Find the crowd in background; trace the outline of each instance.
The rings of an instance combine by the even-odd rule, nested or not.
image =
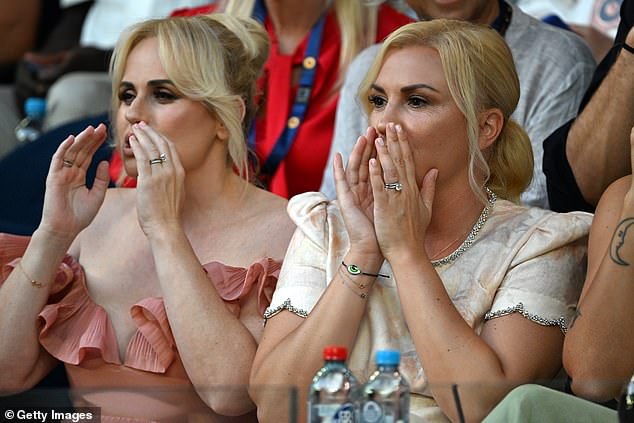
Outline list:
[[[401,350],[403,373],[412,381],[412,421],[459,421],[449,383],[460,384],[467,421],[602,421],[615,418],[616,397],[634,372],[632,323],[634,241],[629,231],[634,221],[634,79],[634,0],[483,0],[458,2],[454,8],[432,0],[367,1],[363,0],[138,0],[24,0],[0,5],[0,168],[0,267],[0,375],[0,391],[12,395],[44,383],[74,387],[187,387],[179,396],[149,395],[139,401],[159,404],[152,418],[198,412],[217,422],[230,415],[241,421],[285,421],[287,392],[254,388],[268,384],[297,385],[302,404],[324,344],[343,344],[351,350],[350,368],[367,376],[375,351],[388,346]],[[32,142],[18,142],[15,131],[30,96],[47,100],[40,137]],[[81,401],[100,406],[113,416],[147,417],[111,398],[86,395]],[[225,393],[204,391],[211,379],[218,385],[242,387]],[[19,350],[24,364],[11,364]],[[0,406],[20,397],[0,398]]]

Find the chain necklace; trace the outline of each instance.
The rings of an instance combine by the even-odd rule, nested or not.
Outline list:
[[[483,209],[479,217],[466,238],[460,246],[448,256],[438,260],[434,260],[431,262],[434,267],[439,267],[453,262],[465,252],[472,245],[481,229],[487,220],[490,212],[494,205],[497,198],[496,194],[487,187],[485,186],[488,198],[488,204]]]

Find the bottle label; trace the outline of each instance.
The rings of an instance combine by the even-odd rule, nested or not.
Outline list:
[[[383,411],[381,405],[374,401],[367,401],[363,406],[362,410],[362,414],[363,422],[368,423],[376,423],[380,422],[383,417]]]
[[[355,414],[355,409],[353,403],[346,403],[344,404],[316,404],[315,407],[318,415],[322,420],[322,422],[333,423],[356,423]]]

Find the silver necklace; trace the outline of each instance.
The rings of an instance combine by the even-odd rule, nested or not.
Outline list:
[[[448,256],[431,262],[434,267],[439,267],[453,262],[465,252],[472,245],[481,229],[487,220],[490,212],[494,205],[497,198],[496,194],[487,187],[485,186],[488,198],[488,204],[483,209],[479,217],[466,238],[460,246]]]

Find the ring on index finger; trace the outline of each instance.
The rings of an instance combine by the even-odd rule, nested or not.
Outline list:
[[[402,191],[402,185],[401,183],[397,181],[398,182],[386,183],[384,184],[384,188],[387,190],[394,190],[398,192]]]

